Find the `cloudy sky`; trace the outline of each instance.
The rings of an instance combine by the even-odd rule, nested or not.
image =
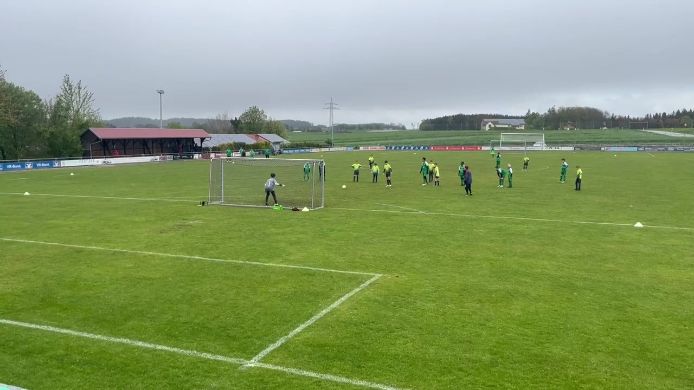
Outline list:
[[[332,96],[342,109],[335,114],[336,122],[397,122],[408,126],[422,119],[446,114],[484,112],[521,114],[528,110],[543,111],[553,105],[591,105],[614,113],[637,114],[694,106],[694,1],[688,0],[401,0],[356,0],[340,1],[294,0],[121,0],[117,1],[57,0],[0,0],[0,64],[12,81],[38,92],[44,99],[56,94],[63,74],[82,81],[94,92],[103,117],[136,116],[159,117],[159,99],[155,89],[164,89],[164,117],[186,116],[209,117],[225,112],[233,116],[256,104],[276,119],[301,119],[324,124],[329,120],[324,105]]]

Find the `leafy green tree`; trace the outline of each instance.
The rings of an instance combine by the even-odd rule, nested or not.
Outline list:
[[[240,129],[242,133],[263,133],[268,118],[264,111],[256,106],[252,106],[242,113],[240,117]]]
[[[286,138],[287,134],[287,130],[285,125],[280,121],[276,120],[270,120],[266,122],[265,127],[263,132],[268,133],[276,134],[282,137]]]
[[[180,122],[174,121],[169,121],[171,122],[167,122],[166,127],[170,129],[181,129],[185,128]]]
[[[89,127],[102,125],[98,110],[94,107],[95,103],[94,94],[85,87],[81,81],[73,82],[69,75],[65,75],[58,95],[46,103],[46,109],[48,113],[48,125],[44,135],[48,155],[58,157],[78,156],[82,155],[82,148],[79,137],[82,132]]]
[[[691,116],[685,115],[681,117],[680,116],[679,123],[680,121],[680,126],[684,127],[689,128],[693,127],[692,120]]]
[[[541,130],[544,126],[544,121],[542,117],[539,113],[528,110],[526,114],[525,119],[526,128],[528,129]]]
[[[42,152],[40,138],[41,130],[45,123],[45,107],[40,98],[35,92],[27,90],[3,79],[0,82],[0,159],[9,160],[38,157]]]

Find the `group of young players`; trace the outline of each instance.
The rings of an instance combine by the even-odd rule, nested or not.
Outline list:
[[[422,176],[422,187],[432,183],[435,187],[440,187],[440,167],[435,161],[427,161],[426,157],[422,157],[422,161],[419,172]],[[392,188],[392,176],[393,168],[389,162],[385,159],[382,171],[372,154],[367,159],[373,183],[377,183],[381,172],[386,176],[386,188]],[[499,181],[497,188],[505,188],[505,181],[509,182],[506,188],[513,188],[513,166],[508,162],[506,169],[501,167],[502,158],[500,153],[496,151],[495,160],[495,170]],[[472,171],[463,160],[458,167],[458,175],[464,188],[466,196],[472,196]],[[269,196],[273,197],[274,203],[277,204],[275,186],[284,186],[276,180],[274,172],[265,183],[265,205],[268,205]],[[565,158],[561,158],[560,183],[566,183],[569,165]],[[351,166],[353,170],[353,182],[359,182],[361,165],[357,159]],[[580,192],[583,173],[580,166],[576,166],[575,190]],[[307,161],[303,166],[304,181],[310,180],[311,166]],[[530,159],[526,154],[523,159],[523,171],[528,171]]]
[[[425,186],[430,183],[437,187],[440,186],[440,167],[435,161],[427,161],[426,157],[422,157],[422,161],[419,172],[422,176],[422,185]],[[495,160],[496,161],[495,170],[499,181],[497,188],[513,188],[513,168],[509,162],[505,170],[501,165],[502,158],[500,153],[496,151]],[[472,195],[472,173],[468,165],[463,160],[458,168],[458,175],[461,181],[461,186],[465,187],[466,195]],[[380,169],[372,154],[368,158],[369,171],[372,173],[372,183],[378,183]],[[387,181],[386,187],[390,188],[392,185],[392,167],[387,160],[384,162],[383,173],[385,174]],[[565,184],[569,166],[565,159],[561,159],[560,182]],[[357,159],[351,166],[353,170],[353,182],[359,182],[360,170],[362,166]],[[582,174],[581,168],[577,166],[575,186],[575,191],[581,191]],[[523,171],[528,171],[530,159],[527,155],[523,157]]]
[[[368,164],[372,177],[372,183],[378,183],[378,180],[381,169],[378,165],[372,154],[368,159]],[[391,164],[385,159],[382,171],[386,178],[386,188],[392,188],[392,174],[393,170]],[[360,168],[363,166],[356,160],[351,166],[353,170],[353,182],[359,182]]]

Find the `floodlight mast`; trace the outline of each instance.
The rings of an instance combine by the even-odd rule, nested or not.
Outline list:
[[[162,97],[164,93],[164,90],[160,89],[159,89],[155,91],[159,94],[160,106],[160,128],[163,128],[163,112],[162,107],[163,109],[162,102]]]
[[[334,115],[333,111],[335,110],[339,110],[338,104],[334,102],[332,96],[329,103],[325,103],[326,107],[323,108],[329,110],[329,124],[331,132],[331,148],[334,147]]]

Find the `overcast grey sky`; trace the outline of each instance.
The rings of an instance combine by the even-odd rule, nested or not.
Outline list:
[[[521,114],[528,110],[544,111],[552,105],[591,105],[614,113],[639,114],[694,106],[694,0],[475,0],[353,0],[343,1],[291,0],[208,0],[186,1],[125,0],[113,1],[62,0],[0,0],[0,65],[5,68],[9,79],[48,98],[56,93],[64,73],[82,81],[94,92],[103,117],[136,116],[158,117],[159,101],[155,89],[164,89],[164,116],[210,117],[227,111],[233,117],[255,104],[277,119],[300,119],[326,124],[329,114],[322,108],[332,95],[342,110],[335,113],[336,122],[399,122],[407,125],[425,118],[454,113],[492,112]]]

